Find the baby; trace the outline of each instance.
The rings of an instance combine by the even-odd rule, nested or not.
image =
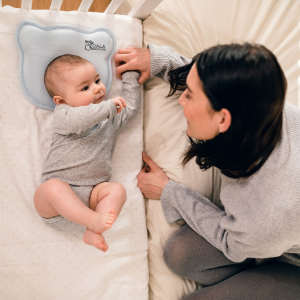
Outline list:
[[[46,88],[56,105],[53,115],[53,134],[51,146],[47,159],[46,167],[42,176],[42,183],[35,192],[34,199],[35,208],[46,224],[57,230],[72,233],[85,231],[83,238],[84,242],[106,252],[108,247],[102,233],[112,226],[119,214],[126,200],[126,191],[121,184],[109,181],[111,177],[111,160],[119,129],[138,113],[140,102],[140,88],[138,82],[139,74],[135,72],[124,73],[122,79],[122,97],[118,97],[105,101],[106,88],[95,68],[91,63],[81,57],[73,55],[64,55],[56,58],[47,66],[44,79]]]

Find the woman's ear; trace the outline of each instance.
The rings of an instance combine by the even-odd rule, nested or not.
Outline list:
[[[55,96],[53,97],[53,101],[54,101],[56,105],[58,105],[66,103],[64,99],[60,96]]]
[[[228,109],[222,108],[220,112],[221,114],[221,116],[219,124],[219,132],[222,133],[226,132],[229,128],[231,124],[231,114]]]

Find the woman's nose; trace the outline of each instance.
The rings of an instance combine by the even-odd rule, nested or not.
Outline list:
[[[178,103],[183,106],[184,106],[184,95],[182,94],[184,94],[183,92],[179,98]]]

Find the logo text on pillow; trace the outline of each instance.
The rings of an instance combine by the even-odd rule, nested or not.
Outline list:
[[[91,50],[95,50],[106,51],[106,48],[104,44],[102,46],[94,43],[94,42],[90,40],[91,41],[85,40],[85,50],[89,51]]]

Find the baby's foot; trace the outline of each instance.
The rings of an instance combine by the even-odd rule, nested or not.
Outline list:
[[[96,233],[102,233],[108,229],[112,226],[116,219],[115,209],[111,209],[108,213],[97,213],[97,214],[93,220],[91,220],[91,224],[87,227]]]
[[[105,252],[108,250],[108,246],[102,234],[98,234],[89,229],[87,229],[84,234],[83,239],[84,243],[91,245],[104,252]]]

